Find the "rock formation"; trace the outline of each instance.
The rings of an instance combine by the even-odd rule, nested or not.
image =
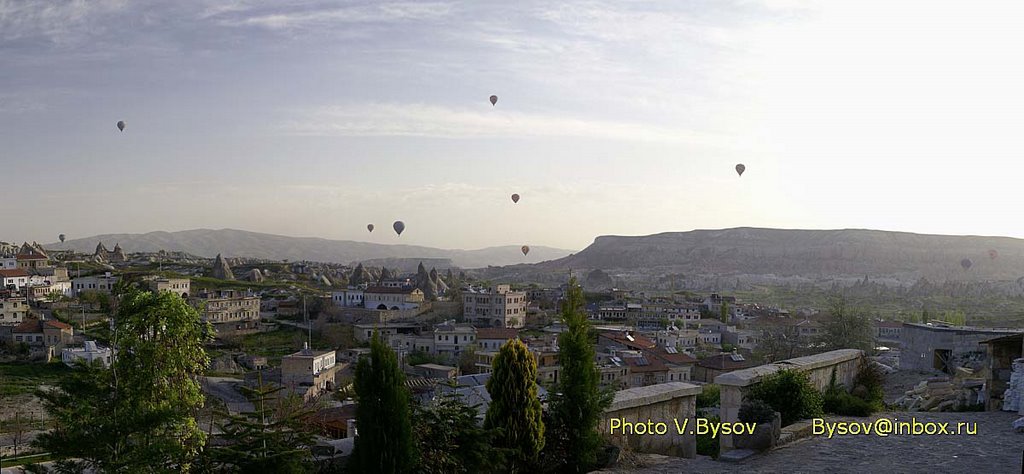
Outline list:
[[[258,283],[263,282],[265,277],[262,273],[259,268],[254,268],[246,275],[245,280]]]
[[[225,280],[236,280],[230,267],[227,262],[220,253],[216,257],[213,267],[212,276],[215,278]]]
[[[436,283],[432,281],[430,275],[426,270],[423,264],[420,263],[417,270],[417,273],[414,279],[415,287],[421,290],[424,294],[424,298],[428,301],[436,300],[438,295],[438,289]]]

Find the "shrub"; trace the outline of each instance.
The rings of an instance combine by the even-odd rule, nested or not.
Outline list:
[[[746,423],[770,423],[774,420],[775,414],[775,409],[762,400],[756,399],[747,399],[741,406],[738,415],[740,421]]]
[[[845,416],[852,416],[863,417],[871,415],[874,411],[874,407],[871,403],[840,389],[837,391],[827,391],[823,400],[824,412]]]
[[[712,458],[717,459],[719,455],[720,447],[719,439],[708,432],[708,433],[696,435],[696,450],[699,455],[711,456]],[[716,424],[720,421],[719,417],[710,417],[708,420],[710,424]]]
[[[823,413],[822,406],[822,394],[811,384],[807,374],[793,370],[783,370],[762,378],[760,383],[752,387],[748,395],[751,399],[761,399],[781,414],[783,427],[799,420],[819,416]]]
[[[706,408],[715,407],[720,405],[720,389],[718,385],[714,384],[705,384],[701,393],[697,396],[696,403],[696,408]]]
[[[866,401],[877,406],[881,406],[884,396],[884,387],[885,375],[874,362],[865,362],[861,367],[854,379],[854,384],[859,396]],[[866,393],[862,394],[866,389]]]

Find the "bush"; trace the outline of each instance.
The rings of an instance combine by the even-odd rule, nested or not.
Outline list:
[[[720,406],[720,389],[718,385],[714,384],[705,384],[701,393],[697,396],[696,403],[696,408],[707,408]]]
[[[855,390],[860,397],[866,401],[877,406],[881,406],[884,396],[884,387],[885,375],[874,362],[865,362],[861,367],[854,379]]]
[[[696,435],[696,450],[698,455],[710,456],[715,459],[719,458],[720,444],[719,439],[708,432],[708,433]],[[719,417],[708,418],[709,423],[716,424],[720,421]]]
[[[770,423],[774,421],[775,411],[770,405],[762,400],[756,399],[747,399],[741,406],[738,415],[740,421],[746,423]]]
[[[845,416],[865,417],[870,415],[875,411],[872,403],[846,392],[841,389],[837,391],[827,391],[823,400],[824,411],[828,413]]]
[[[811,384],[807,374],[793,370],[783,370],[762,378],[760,383],[752,387],[748,395],[752,399],[761,399],[781,414],[783,427],[799,420],[820,416],[823,412],[822,407],[822,394]]]

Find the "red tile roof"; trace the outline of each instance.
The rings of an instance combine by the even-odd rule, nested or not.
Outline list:
[[[655,342],[643,336],[635,334],[631,335],[633,339],[632,341],[626,337],[626,333],[617,331],[600,332],[600,336],[627,347],[637,349],[651,349],[657,346]]]
[[[717,355],[708,357],[699,361],[697,364],[702,367],[718,370],[729,370],[727,371],[744,369],[756,366],[757,364],[749,360],[736,361],[731,358],[732,354],[719,354]]]
[[[30,275],[25,269],[19,268],[17,269],[8,269],[0,270],[0,277],[26,277]]]
[[[667,366],[660,359],[652,357],[624,357],[622,359],[625,364],[629,366],[631,372],[635,373],[652,372],[660,372],[668,370]]]
[[[517,337],[518,331],[513,328],[478,328],[476,336],[477,340],[488,339],[509,340]]]
[[[692,364],[697,363],[696,359],[684,353],[669,353],[663,348],[659,348],[654,350],[644,351],[645,354],[658,358],[668,363],[679,365]]]
[[[53,328],[65,330],[70,330],[72,327],[59,321],[51,320],[41,321],[37,319],[28,319],[17,326],[11,331],[14,333],[19,333],[38,334],[43,332],[44,325]]]

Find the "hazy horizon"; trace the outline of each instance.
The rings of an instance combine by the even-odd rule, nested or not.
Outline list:
[[[663,5],[592,1],[551,3],[447,2],[336,3],[300,0],[273,3],[205,0],[145,5],[120,0],[0,2],[0,167],[6,199],[0,210],[0,240],[54,242],[60,232],[72,239],[100,234],[228,228],[292,236],[462,249],[522,244],[581,250],[601,235],[637,235],[738,227],[805,229],[873,229],[931,234],[1024,237],[1024,224],[1011,218],[1018,209],[1023,136],[1014,128],[1024,116],[1023,68],[1011,59],[1024,52],[1024,5],[950,2],[803,2],[792,0],[744,0]],[[399,238],[390,228],[396,219],[408,226]],[[736,163],[747,165],[742,178],[733,170]]]

